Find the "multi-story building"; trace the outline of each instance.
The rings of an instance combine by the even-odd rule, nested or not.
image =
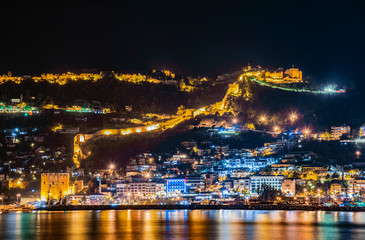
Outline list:
[[[257,170],[261,168],[263,168],[272,164],[276,162],[277,161],[273,158],[229,158],[231,159],[226,159],[223,161],[226,168],[246,168],[250,170]]]
[[[186,181],[188,181],[184,178],[168,178],[170,179],[166,179],[166,193],[177,192],[185,193],[187,192],[187,188]]]
[[[159,190],[156,183],[152,182],[136,182],[134,183],[117,183],[116,186],[116,194],[122,196],[145,196],[152,195],[156,194]]]
[[[359,136],[361,137],[365,137],[365,124],[360,127]]]
[[[331,195],[337,195],[342,193],[342,184],[338,181],[333,181],[331,184],[330,191]]]
[[[190,159],[187,154],[176,154],[171,157],[172,158],[167,159],[164,163],[164,165],[178,165],[186,163],[190,163],[194,162],[194,159]]]
[[[350,126],[343,126],[339,127],[333,126],[331,128],[331,139],[334,140],[338,140],[340,139],[342,135],[350,134],[351,130]]]
[[[296,183],[295,179],[283,179],[282,182],[282,191],[283,193],[289,195],[293,195],[291,196],[295,195],[296,187]]]
[[[258,190],[265,184],[274,188],[278,190],[281,190],[282,188],[282,179],[285,177],[281,176],[262,175],[255,175],[250,177],[251,181],[250,186],[250,192],[253,193],[257,193],[257,189]]]
[[[365,179],[363,178],[355,178],[357,179],[352,179],[348,181],[348,185],[347,190],[348,190],[348,194],[353,195],[357,194],[361,195],[365,195]]]
[[[187,176],[186,179],[186,183],[187,191],[192,192],[190,191],[201,190],[199,191],[204,190],[205,186],[205,178],[201,176]]]
[[[251,182],[250,178],[239,178],[241,179],[237,179],[233,180],[233,188],[238,190],[239,191],[249,191],[250,189],[250,182]]]

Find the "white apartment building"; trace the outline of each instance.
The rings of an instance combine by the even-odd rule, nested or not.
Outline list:
[[[281,190],[282,188],[282,181],[284,177],[282,176],[275,176],[258,175],[254,176],[251,176],[250,179],[251,179],[250,186],[250,193],[257,193],[257,190],[261,188],[263,184],[269,185],[278,190]]]

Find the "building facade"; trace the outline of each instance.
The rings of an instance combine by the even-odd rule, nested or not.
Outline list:
[[[50,199],[54,199],[58,200],[73,193],[72,189],[70,186],[70,175],[67,173],[42,173],[41,176],[41,199],[42,201],[46,201]]]
[[[278,190],[282,190],[282,184],[283,176],[256,175],[257,176],[251,176],[250,179],[251,179],[250,186],[250,192],[253,193],[258,193],[258,191],[265,184],[274,188]]]
[[[178,179],[180,178],[169,178],[171,179],[166,179],[166,193],[177,192],[185,193],[187,192],[187,188],[186,181],[188,181],[184,178]]]
[[[331,128],[331,139],[334,140],[340,140],[341,136],[343,135],[350,134],[351,130],[350,126],[343,126],[339,127],[333,126]]]
[[[293,196],[295,195],[296,187],[296,183],[295,179],[283,179],[282,184],[282,191],[284,194]]]
[[[365,195],[365,179],[361,178],[357,178],[348,181],[348,188],[347,186],[348,194],[351,195],[355,195],[357,194],[361,195]]]

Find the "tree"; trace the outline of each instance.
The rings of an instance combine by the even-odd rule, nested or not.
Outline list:
[[[337,173],[333,173],[332,178],[335,179],[340,177],[341,176]]]
[[[270,185],[266,184],[262,184],[260,189],[258,190],[259,196],[259,200],[263,202],[272,201],[276,199],[277,197],[281,195],[281,191],[276,189]]]

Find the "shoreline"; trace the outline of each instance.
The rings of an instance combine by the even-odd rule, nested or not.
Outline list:
[[[45,208],[39,209],[37,210],[58,211],[68,211],[91,210],[264,210],[268,211],[272,210],[305,211],[329,211],[352,212],[365,212],[365,207],[351,207],[329,206],[318,206],[284,205],[279,205],[262,204],[258,205],[120,205],[116,206],[108,205],[79,205],[57,206],[53,206]]]

